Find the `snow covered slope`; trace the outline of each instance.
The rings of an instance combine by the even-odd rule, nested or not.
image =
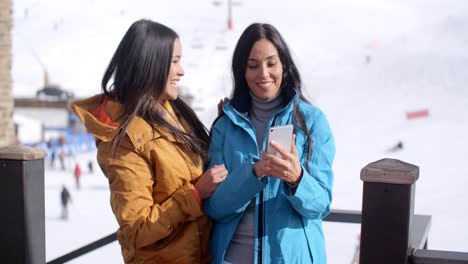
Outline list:
[[[134,20],[144,17],[164,23],[179,32],[183,44],[185,75],[182,85],[195,95],[194,107],[206,125],[210,125],[216,114],[216,104],[220,98],[229,95],[231,83],[229,67],[233,46],[243,29],[252,22],[268,22],[274,24],[283,34],[293,52],[304,81],[305,92],[310,100],[325,111],[334,132],[337,148],[333,208],[361,210],[362,184],[359,178],[360,169],[367,164],[385,157],[396,158],[420,166],[420,177],[416,186],[415,212],[434,216],[429,238],[429,248],[468,252],[468,213],[463,209],[467,200],[468,169],[465,165],[468,152],[468,54],[466,50],[468,43],[468,3],[464,0],[344,0],[314,1],[298,0],[282,1],[270,0],[242,1],[233,8],[234,32],[225,31],[227,5],[214,6],[211,1],[174,0],[170,1],[128,0],[106,1],[87,0],[55,1],[18,0],[14,2],[13,61],[14,94],[18,96],[32,96],[42,83],[42,63],[49,72],[51,81],[73,91],[79,96],[88,96],[99,92],[100,78],[121,37]],[[84,189],[71,194],[76,197],[69,222],[58,221],[58,186],[64,181],[71,185],[71,172],[52,171],[46,171],[47,260],[51,259],[113,231],[116,227],[109,205],[105,178],[97,172],[83,178]],[[351,260],[360,226],[326,223],[325,228],[330,263],[347,263]],[[108,247],[79,259],[74,263],[120,263],[118,243],[114,243]],[[429,114],[426,118],[406,120],[406,112],[428,108]],[[405,148],[396,152],[388,152],[400,140]],[[83,160],[92,159],[94,153],[87,153]]]

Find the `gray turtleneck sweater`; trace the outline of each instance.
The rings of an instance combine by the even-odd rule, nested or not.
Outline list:
[[[254,263],[254,254],[260,250],[254,248],[255,230],[255,203],[251,202],[245,211],[238,225],[225,255],[225,262],[235,264]],[[263,150],[263,143],[268,127],[269,121],[274,114],[282,108],[282,97],[278,95],[271,99],[263,100],[256,97],[251,92],[251,108],[249,114],[249,119],[254,129],[259,150]]]

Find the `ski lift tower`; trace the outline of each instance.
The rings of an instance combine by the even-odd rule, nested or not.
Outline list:
[[[227,18],[227,30],[233,30],[233,26],[232,11],[232,7],[235,6],[240,6],[241,4],[241,2],[237,1],[227,0],[227,7],[228,11]],[[220,6],[222,1],[216,0],[214,2],[213,0],[213,5],[218,6]]]
[[[232,0],[228,0],[228,30],[232,30],[233,29],[232,18]]]

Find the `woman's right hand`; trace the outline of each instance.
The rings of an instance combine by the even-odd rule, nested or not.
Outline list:
[[[213,194],[217,187],[226,177],[228,173],[227,169],[225,168],[224,164],[219,165],[215,165],[200,176],[199,180],[193,185],[199,194],[202,200],[209,198]]]
[[[223,106],[227,103],[229,102],[229,98],[225,97],[224,99],[221,99],[217,106],[218,112],[218,116],[219,116],[223,114]]]

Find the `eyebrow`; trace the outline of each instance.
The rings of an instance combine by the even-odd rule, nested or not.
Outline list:
[[[279,59],[279,56],[277,55],[272,55],[268,57],[267,56],[266,60],[274,58],[274,57],[278,57]],[[252,58],[248,58],[248,61],[252,61],[250,60],[254,61],[258,61],[256,59]]]

